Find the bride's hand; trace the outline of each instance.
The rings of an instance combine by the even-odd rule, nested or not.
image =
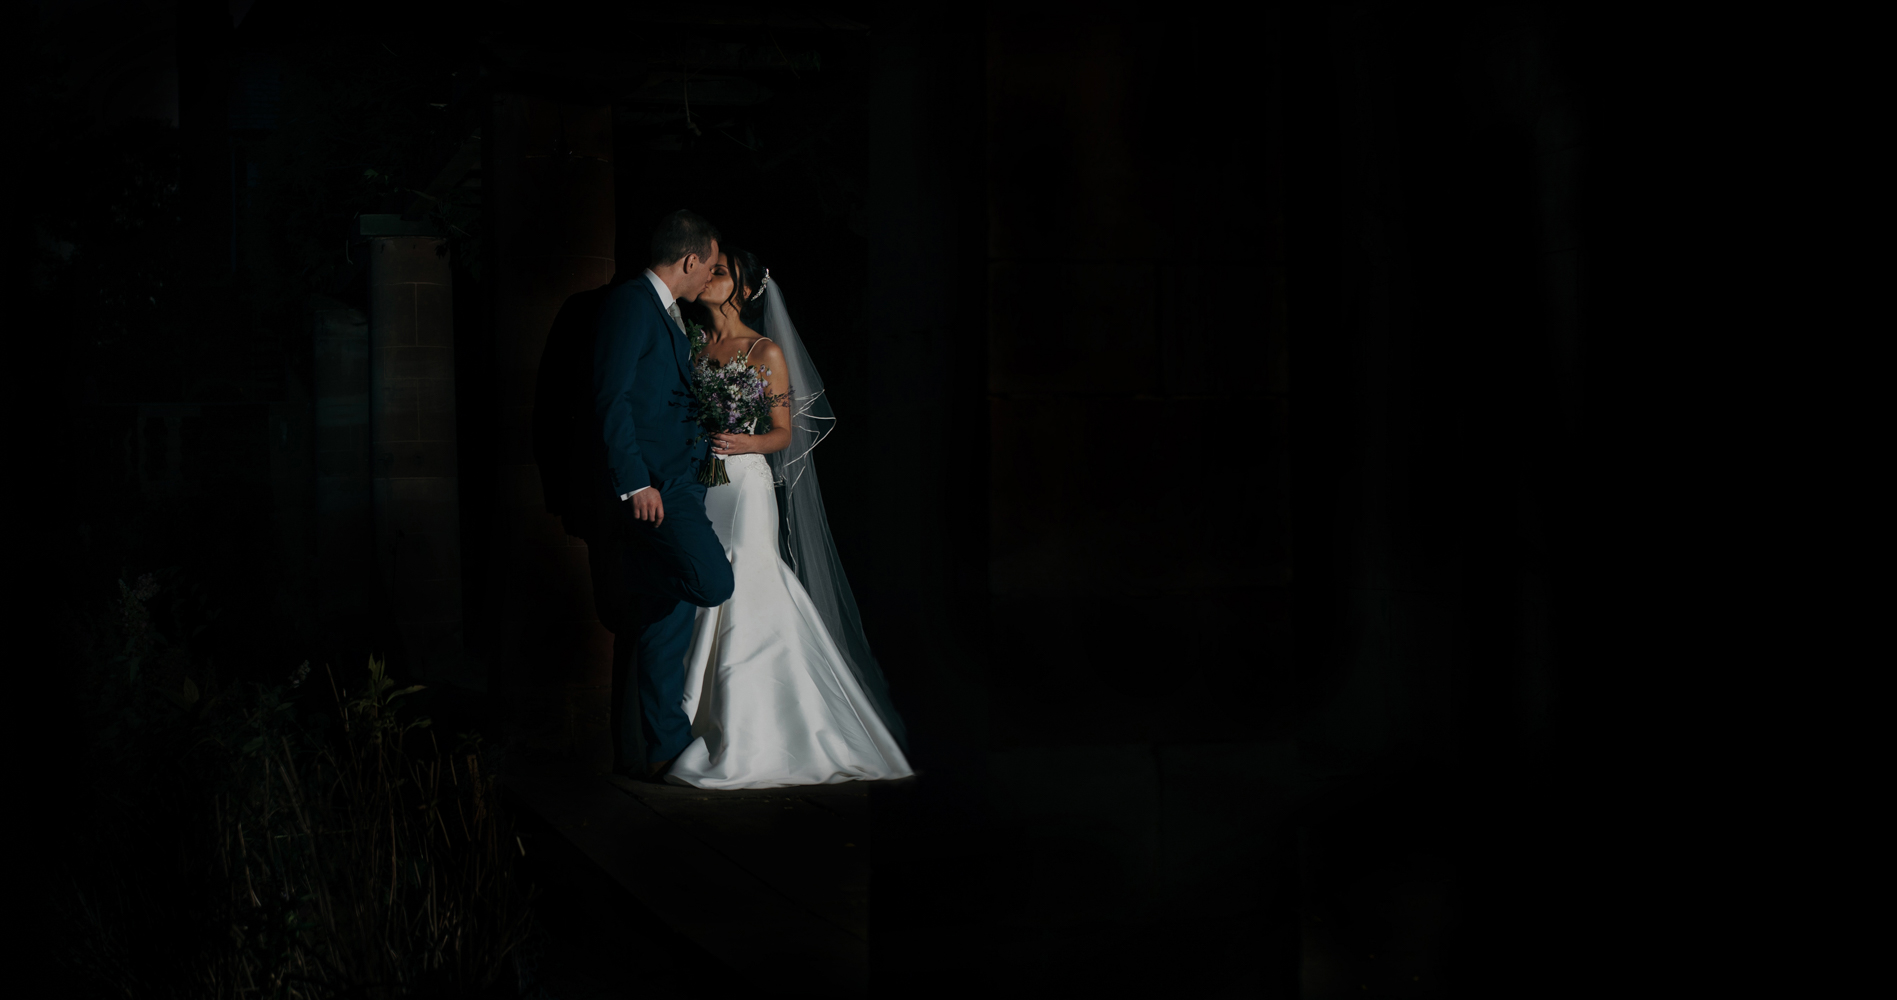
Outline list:
[[[720,433],[712,436],[712,454],[718,457],[726,457],[755,452],[755,436],[746,434]]]

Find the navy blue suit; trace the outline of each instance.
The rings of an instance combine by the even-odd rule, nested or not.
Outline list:
[[[647,605],[637,639],[638,689],[648,762],[674,758],[690,741],[690,722],[683,710],[684,663],[697,607],[715,607],[730,599],[734,580],[722,546],[704,511],[704,488],[695,477],[709,453],[709,442],[693,442],[699,431],[688,410],[691,344],[663,308],[649,280],[643,274],[612,289],[601,305],[594,348],[594,402],[605,447],[608,482],[601,485],[614,498],[646,485],[660,491],[665,517],[659,526],[633,518],[631,501],[617,503],[627,528],[625,570],[627,587]],[[621,759],[631,760],[630,733],[621,732]]]

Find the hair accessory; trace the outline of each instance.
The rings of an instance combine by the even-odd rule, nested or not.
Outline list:
[[[766,267],[764,277],[758,287],[749,298],[754,299],[761,295],[770,282],[770,272]]]

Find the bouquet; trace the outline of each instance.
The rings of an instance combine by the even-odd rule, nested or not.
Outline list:
[[[692,373],[692,405],[696,421],[702,429],[693,442],[706,440],[718,433],[764,434],[773,429],[771,411],[786,402],[789,393],[772,394],[766,377],[771,371],[748,364],[737,356],[721,367],[702,354],[694,362]],[[726,484],[729,480],[722,457],[710,456],[700,471],[698,482],[709,487]],[[703,333],[695,327],[689,332],[695,345],[703,345]]]

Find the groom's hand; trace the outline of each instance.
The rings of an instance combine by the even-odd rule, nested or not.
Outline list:
[[[658,488],[647,488],[636,493],[627,501],[632,507],[634,517],[639,520],[651,522],[656,527],[661,524],[664,518],[663,502]]]

